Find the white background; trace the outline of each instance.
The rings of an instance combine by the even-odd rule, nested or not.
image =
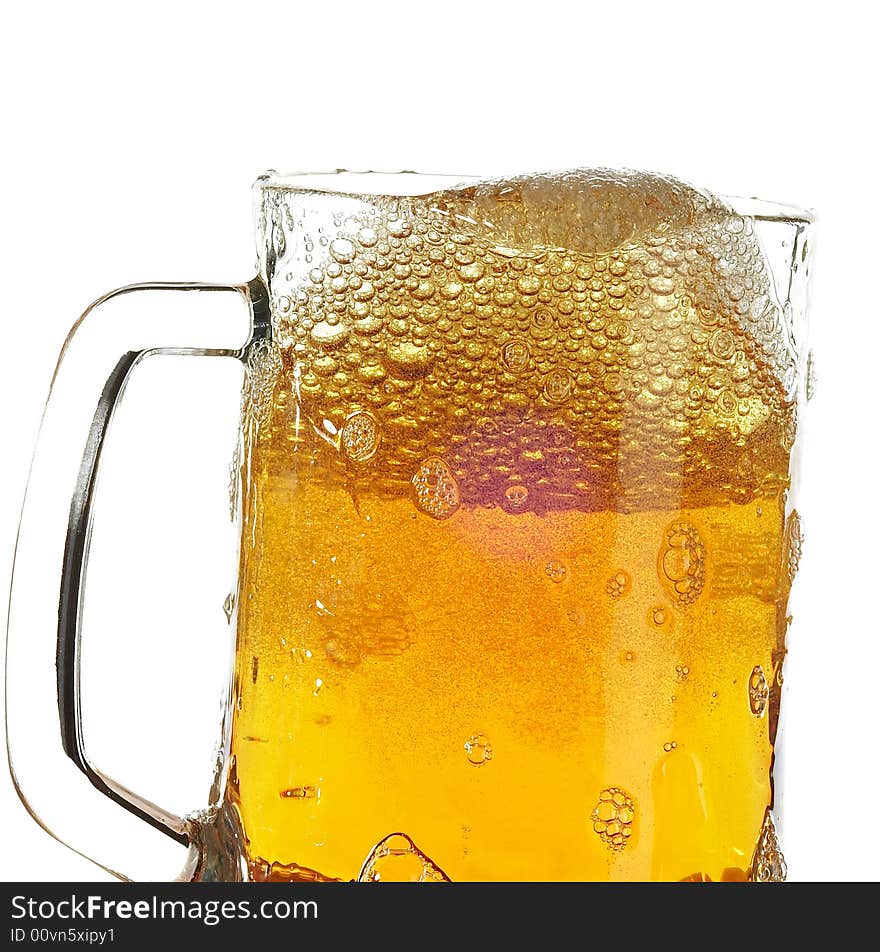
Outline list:
[[[250,184],[263,169],[367,168],[490,173],[595,165],[626,166],[670,172],[719,193],[752,195],[812,207],[819,213],[818,254],[814,264],[813,335],[819,381],[811,403],[801,508],[806,536],[801,605],[790,645],[798,661],[786,701],[785,846],[792,879],[876,879],[878,854],[876,702],[880,656],[876,576],[879,529],[877,491],[878,272],[877,25],[866,3],[614,3],[560,2],[292,3],[154,3],[5,4],[0,25],[0,130],[0,268],[2,272],[2,466],[0,470],[0,579],[8,578],[17,517],[43,399],[63,335],[86,304],[107,288],[148,278],[244,281],[254,270]],[[102,872],[48,838],[21,809],[4,769],[0,773],[0,879],[95,879]]]

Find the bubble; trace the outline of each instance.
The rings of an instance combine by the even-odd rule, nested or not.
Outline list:
[[[519,375],[528,369],[531,356],[529,347],[527,342],[520,338],[515,338],[505,342],[501,349],[501,360],[504,367],[510,374]]]
[[[563,563],[552,558],[545,566],[545,573],[550,580],[556,583],[561,583],[565,578],[567,574],[567,568]]]
[[[379,425],[376,419],[371,413],[364,411],[355,411],[346,418],[340,433],[340,446],[345,456],[354,462],[361,463],[369,462],[375,455],[379,446],[381,438]]]
[[[544,380],[543,391],[545,397],[549,402],[559,404],[564,403],[569,397],[571,393],[573,384],[571,375],[565,368],[556,368],[548,373]]]
[[[676,741],[671,741],[663,744],[663,748],[666,753],[670,752],[676,749],[678,745]]]
[[[633,799],[620,787],[608,787],[601,792],[598,800],[591,813],[592,827],[609,849],[619,852],[625,848],[633,832],[633,823],[635,816],[635,805]]]
[[[482,766],[492,760],[494,756],[494,751],[488,738],[483,733],[474,733],[469,737],[464,746],[468,761],[474,766],[478,767]]]
[[[410,222],[404,219],[396,218],[388,219],[387,226],[388,233],[392,236],[398,238],[407,237],[412,233],[412,226]]]
[[[350,332],[350,327],[341,323],[332,324],[326,321],[320,321],[314,325],[310,333],[310,337],[315,344],[324,349],[332,349],[344,343]]]
[[[749,870],[749,881],[754,882],[776,883],[785,882],[787,875],[787,866],[779,844],[772,812],[767,808]]]
[[[666,623],[667,617],[666,611],[663,608],[658,606],[651,610],[651,621],[657,626],[661,626]]]
[[[223,610],[228,623],[231,624],[235,608],[236,599],[235,597],[235,593],[230,592],[223,601]]]
[[[343,238],[336,238],[330,244],[329,249],[330,253],[337,262],[344,263],[348,263],[353,260],[355,252],[354,244],[350,240]]]
[[[320,799],[320,790],[314,785],[297,786],[280,790],[280,797],[283,799],[293,799],[297,800],[310,799]]]
[[[448,876],[425,854],[418,848],[409,836],[399,832],[388,835],[373,848],[364,863],[357,878],[357,882],[451,882]]]
[[[515,511],[519,511],[525,508],[529,495],[529,491],[525,486],[519,485],[515,485],[507,488],[504,494],[506,504]]]
[[[631,650],[626,650],[622,655],[622,661],[629,663],[630,662],[634,662],[636,659],[636,653]]]
[[[749,706],[752,714],[759,718],[763,716],[767,707],[770,691],[762,665],[756,665],[753,669],[749,678],[748,687]]]
[[[377,242],[377,235],[375,229],[368,227],[362,227],[357,234],[357,239],[360,244],[365,247],[373,247]]]
[[[705,549],[698,531],[693,525],[683,521],[674,523],[667,529],[665,538],[659,554],[659,574],[662,581],[678,603],[683,606],[689,605],[696,601],[703,589],[705,582]]]
[[[629,593],[631,586],[631,580],[629,575],[625,570],[620,570],[609,578],[605,586],[606,592],[611,598],[616,599],[623,597]]]
[[[459,508],[460,498],[458,484],[445,462],[438,457],[430,457],[422,462],[418,471],[412,478],[412,484],[415,490],[417,507],[434,519],[447,519]]]
[[[431,352],[426,346],[408,341],[403,341],[389,346],[385,354],[385,362],[388,370],[400,379],[416,379],[426,376],[431,370],[433,359]]]

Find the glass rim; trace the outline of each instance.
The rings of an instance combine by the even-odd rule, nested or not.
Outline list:
[[[424,172],[406,169],[395,171],[365,170],[358,171],[338,168],[311,171],[279,172],[271,169],[255,179],[254,188],[261,191],[272,190],[338,195],[350,197],[362,196],[423,197],[437,190],[479,183],[492,177],[483,175]],[[718,198],[730,205],[737,214],[759,221],[795,224],[811,224],[815,222],[815,212],[811,209],[791,204],[771,201],[752,196],[717,194]],[[388,183],[389,188],[380,187],[380,183]]]

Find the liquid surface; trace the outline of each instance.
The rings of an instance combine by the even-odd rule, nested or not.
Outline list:
[[[800,550],[800,522],[787,495],[796,425],[797,358],[751,223],[712,198],[669,179],[634,174],[582,172],[493,183],[412,199],[359,198],[267,189],[261,214],[266,246],[262,266],[272,293],[272,336],[252,346],[243,409],[245,439],[240,474],[243,535],[233,731],[226,799],[240,819],[252,878],[392,880],[777,879],[785,873],[773,820],[773,765],[790,587]]]

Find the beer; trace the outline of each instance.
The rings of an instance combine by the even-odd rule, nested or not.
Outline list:
[[[240,824],[250,878],[296,880],[732,880],[784,878],[785,867],[775,831],[773,769],[791,584],[800,550],[800,522],[789,497],[800,363],[753,223],[716,198],[668,178],[632,173],[578,172],[489,182],[411,198],[319,195],[304,189],[265,189],[261,212],[266,244],[262,266],[271,291],[272,331],[250,347],[243,408],[245,437],[238,475],[243,526],[232,735],[225,799]]]

